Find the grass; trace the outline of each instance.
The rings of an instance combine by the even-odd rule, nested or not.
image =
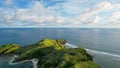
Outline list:
[[[8,54],[13,52],[19,49],[21,47],[19,45],[15,44],[6,44],[0,47],[0,54]]]
[[[58,40],[46,39],[44,39],[34,44],[29,45],[27,46],[21,47],[15,44],[7,44],[1,47],[0,48],[0,53],[8,54],[11,53],[17,54],[21,55],[16,59],[15,58],[15,62],[24,61],[22,60],[27,60],[31,59],[36,58],[40,60],[38,66],[38,68],[100,68],[97,64],[93,62],[92,57],[88,54],[84,48],[70,48],[68,49],[63,45],[68,41],[60,39]]]

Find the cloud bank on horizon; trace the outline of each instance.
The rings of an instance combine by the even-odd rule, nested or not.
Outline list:
[[[0,26],[85,26],[89,27],[94,26],[101,26],[99,27],[106,26],[114,26],[119,27],[120,25],[120,0],[1,0],[0,3]]]

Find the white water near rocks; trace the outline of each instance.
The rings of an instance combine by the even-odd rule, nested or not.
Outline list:
[[[39,61],[39,59],[33,58],[35,59],[21,61],[22,62],[14,62],[16,63],[12,62],[16,59],[14,58],[18,58],[20,56],[18,55],[14,55],[12,59],[9,61],[9,65],[14,65],[26,62],[32,62],[33,64],[33,68],[38,68],[37,65]]]

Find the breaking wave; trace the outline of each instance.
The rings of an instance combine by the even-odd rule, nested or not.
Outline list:
[[[109,53],[107,52],[94,50],[90,49],[86,49],[86,51],[94,53],[106,55],[114,57],[120,58],[120,55],[116,54]],[[72,44],[66,43],[65,46],[67,46],[69,48],[78,48],[78,47]]]
[[[120,58],[120,55],[116,54],[114,54],[106,52],[94,50],[90,49],[85,49],[89,52],[100,54],[106,55],[114,57],[116,57]]]
[[[69,48],[78,48],[78,47],[72,44],[66,43],[65,46]]]

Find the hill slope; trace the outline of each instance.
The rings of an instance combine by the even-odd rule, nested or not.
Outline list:
[[[21,47],[19,45],[15,44],[6,44],[0,47],[0,54],[8,54],[13,52],[19,49]]]
[[[35,58],[39,59],[38,65],[37,63],[38,68],[99,68],[99,66],[95,63],[94,62],[92,59],[92,57],[88,54],[84,48],[71,48],[67,49],[66,46],[63,45],[68,41],[64,40],[60,39],[61,40],[44,39],[34,44],[22,47],[18,49],[13,52],[15,54],[19,54],[19,57],[14,60],[14,62],[18,62],[26,60],[34,59]]]

